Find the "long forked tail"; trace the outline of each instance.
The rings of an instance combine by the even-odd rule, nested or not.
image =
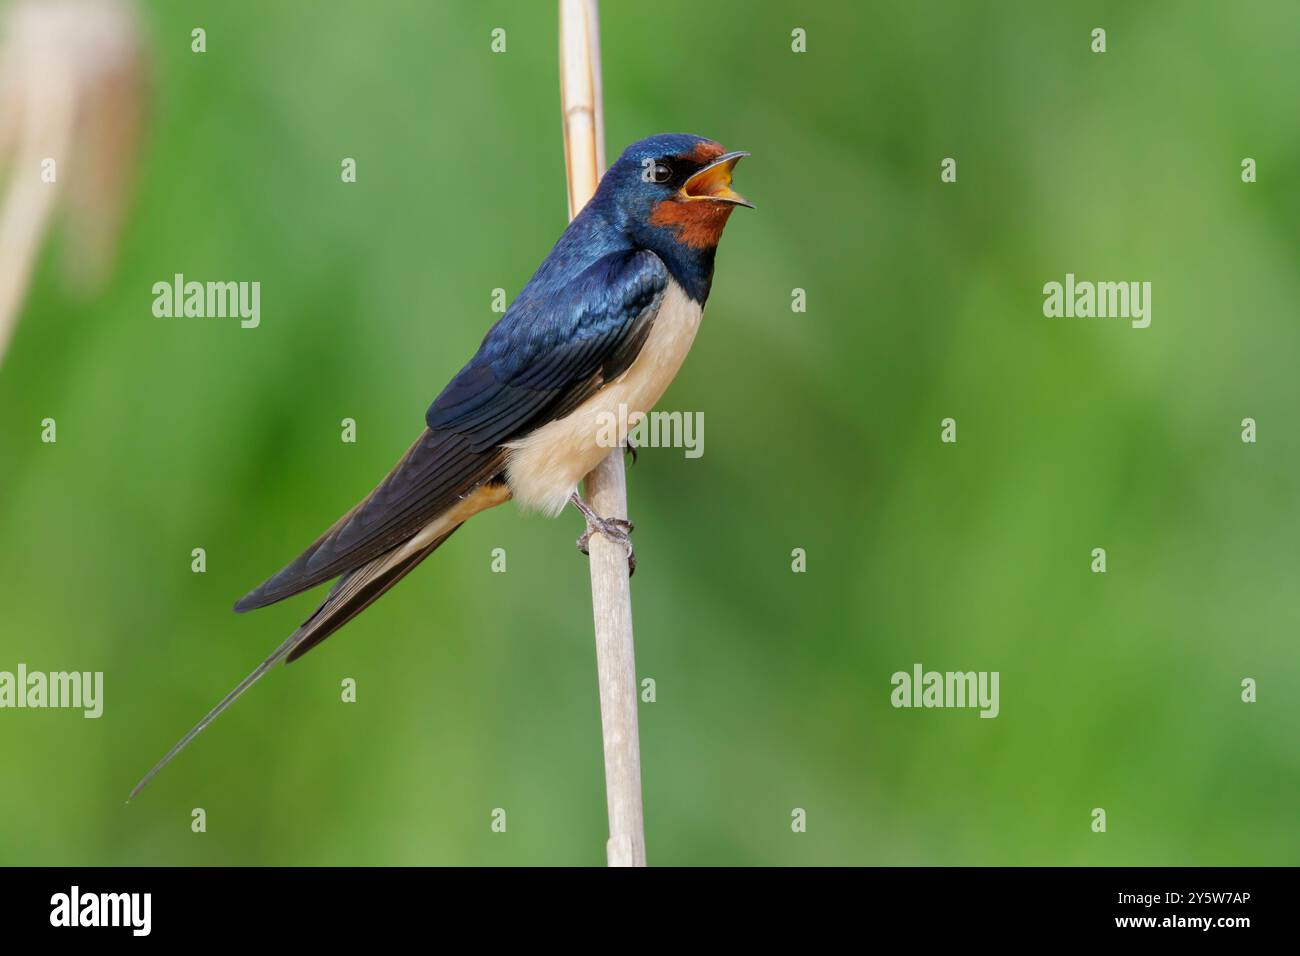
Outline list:
[[[292,651],[301,637],[302,627],[300,627],[251,673],[234,688],[173,746],[135,786],[127,798],[128,803],[182,750],[200,733],[276,664]]]
[[[135,786],[127,799],[128,803],[198,735],[281,660],[292,662],[325,639],[366,608],[400,580],[455,532],[461,523],[456,523],[447,530],[439,529],[431,541],[427,534],[421,533],[402,545],[377,557],[340,578],[319,608],[173,746]]]

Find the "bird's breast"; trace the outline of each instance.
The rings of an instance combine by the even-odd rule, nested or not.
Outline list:
[[[510,450],[506,474],[512,495],[522,505],[553,515],[560,513],[577,484],[610,452],[619,439],[618,426],[650,411],[673,380],[692,345],[701,320],[702,306],[684,292],[678,283],[670,278],[660,309],[636,359],[619,377],[613,380],[566,417],[558,419],[507,445]]]

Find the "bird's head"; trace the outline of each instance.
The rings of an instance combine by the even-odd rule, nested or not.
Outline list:
[[[622,228],[641,244],[654,250],[683,249],[712,253],[730,215],[736,205],[753,206],[731,187],[733,168],[746,152],[729,152],[712,140],[688,134],[662,134],[639,141],[627,147],[602,178],[597,200],[616,215]]]

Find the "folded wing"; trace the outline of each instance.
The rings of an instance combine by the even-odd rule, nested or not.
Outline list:
[[[608,254],[555,290],[535,278],[484,340],[478,352],[434,401],[426,414],[426,430],[378,486],[307,548],[299,557],[239,601],[234,608],[241,612],[274,603],[358,568],[408,541],[434,520],[502,472],[506,451],[500,446],[566,414],[631,364],[648,334],[667,285],[668,273],[662,261],[648,251],[626,250]]]

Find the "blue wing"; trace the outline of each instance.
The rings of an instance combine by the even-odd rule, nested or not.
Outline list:
[[[632,364],[660,307],[669,277],[664,263],[650,251],[622,250],[606,254],[568,280],[556,280],[542,268],[484,340],[478,352],[444,389],[426,413],[427,429],[382,482],[294,561],[235,604],[238,612],[277,602],[356,568],[408,540],[435,517],[478,486],[499,475],[506,461],[502,445],[568,413]]]
[[[602,257],[552,296],[542,290],[527,290],[485,339],[478,353],[438,396],[425,417],[430,430],[449,430],[472,436],[472,447],[481,452],[561,415],[627,368],[638,352],[658,310],[669,277],[665,265],[651,251],[620,251]]]

